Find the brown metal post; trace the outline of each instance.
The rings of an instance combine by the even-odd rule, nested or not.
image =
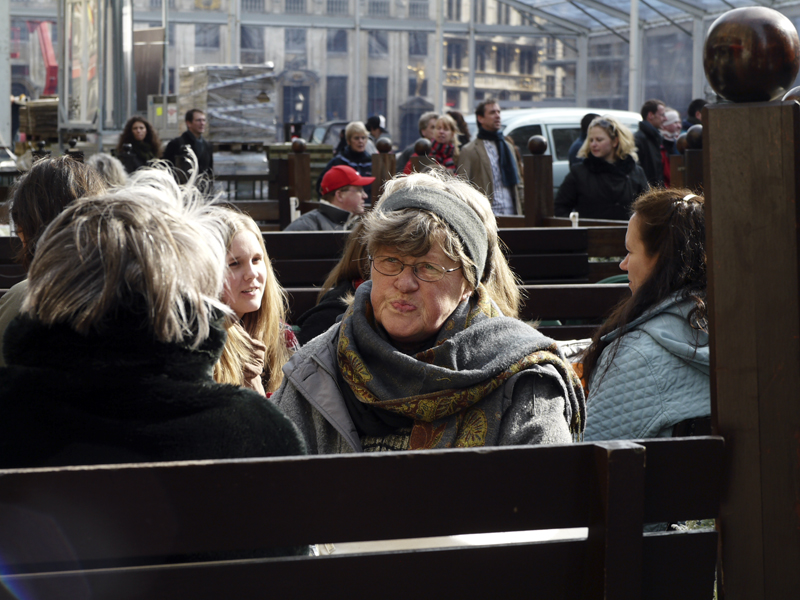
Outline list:
[[[728,486],[721,507],[721,576],[717,584],[725,600],[760,600],[797,597],[800,586],[800,365],[800,170],[796,168],[800,156],[800,105],[793,102],[708,105],[703,113],[703,140],[710,323],[712,416],[715,432],[725,437],[727,457],[724,475]]]

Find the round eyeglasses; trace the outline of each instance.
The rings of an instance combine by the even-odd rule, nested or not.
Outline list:
[[[427,282],[435,282],[440,280],[448,273],[459,270],[463,267],[461,266],[452,269],[448,269],[435,263],[427,262],[423,262],[412,264],[403,263],[394,257],[384,256],[371,257],[370,255],[369,259],[376,271],[386,276],[398,276],[407,267],[411,268],[414,274],[419,280]]]

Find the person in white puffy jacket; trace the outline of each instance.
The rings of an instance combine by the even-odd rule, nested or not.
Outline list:
[[[706,292],[706,269],[704,199],[685,189],[653,189],[634,201],[625,241],[628,254],[619,266],[628,273],[632,296],[617,307],[606,322],[596,333],[583,361],[585,378],[588,383],[587,422],[584,439],[588,441],[598,440],[666,437],[685,432],[699,432],[708,427],[707,418],[710,414],[708,323]]]

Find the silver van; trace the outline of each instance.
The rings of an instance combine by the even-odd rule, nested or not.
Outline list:
[[[553,181],[555,194],[569,171],[568,151],[573,142],[580,137],[580,120],[588,113],[596,113],[602,115],[608,115],[628,127],[634,134],[638,129],[638,122],[642,120],[640,114],[634,112],[593,108],[531,108],[529,109],[510,109],[501,111],[502,123],[502,131],[505,137],[511,138],[523,155],[530,155],[527,144],[530,137],[534,135],[543,135],[549,144],[546,153],[553,156]],[[471,134],[473,140],[478,132],[475,114],[464,115]]]

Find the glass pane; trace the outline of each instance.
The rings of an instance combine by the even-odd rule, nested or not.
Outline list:
[[[552,128],[551,133],[555,149],[551,149],[551,153],[554,157],[553,160],[568,160],[569,150],[573,142],[580,137],[580,127],[563,127],[561,128]]]

